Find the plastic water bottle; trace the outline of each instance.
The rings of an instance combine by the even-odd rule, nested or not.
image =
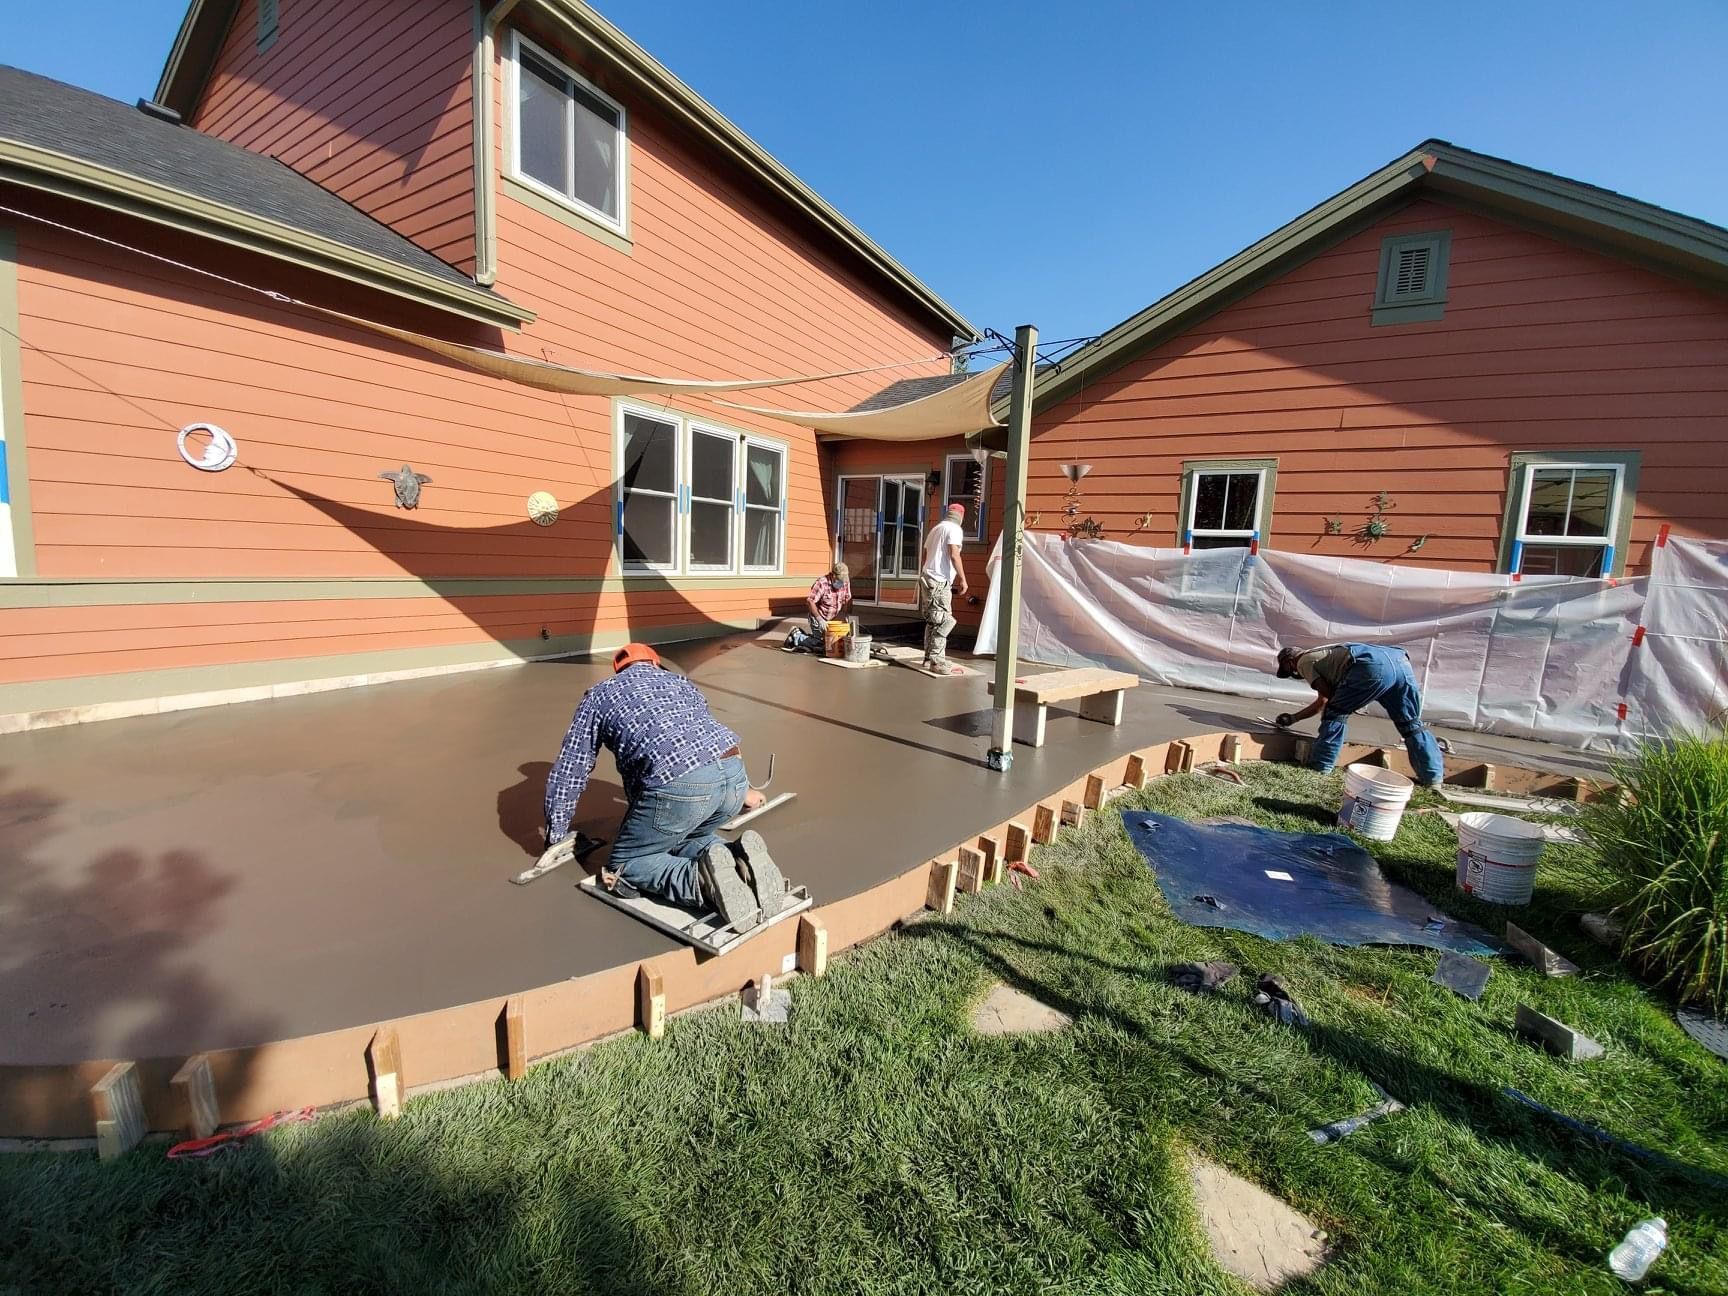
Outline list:
[[[1629,1282],[1641,1281],[1667,1245],[1667,1225],[1663,1218],[1650,1218],[1639,1222],[1609,1254],[1609,1267],[1615,1275]]]

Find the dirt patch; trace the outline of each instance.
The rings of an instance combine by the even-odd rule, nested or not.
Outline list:
[[[1004,1035],[1049,1032],[1067,1028],[1073,1023],[1070,1017],[1032,997],[998,982],[973,1010],[971,1017],[972,1025],[979,1033],[987,1035]]]
[[[1216,1260],[1224,1269],[1260,1291],[1272,1291],[1286,1281],[1314,1272],[1326,1259],[1326,1235],[1310,1219],[1256,1185],[1197,1155],[1190,1155],[1189,1168],[1198,1214]]]

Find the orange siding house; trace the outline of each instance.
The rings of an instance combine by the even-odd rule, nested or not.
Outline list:
[[[966,320],[580,0],[525,0],[493,28],[464,0],[388,0],[361,8],[328,0],[197,2],[190,9],[153,104],[138,110],[12,69],[0,69],[0,205],[0,282],[0,350],[0,419],[9,487],[0,498],[0,728],[63,722],[605,647],[631,637],[671,639],[716,633],[795,608],[830,557],[829,498],[813,433],[694,397],[565,396],[496,380],[344,320],[344,316],[598,371],[715,380],[873,371],[738,396],[793,408],[848,408],[894,377],[947,373],[953,343],[977,336]],[[233,466],[205,472],[181,455],[181,432],[213,424],[238,446]],[[382,475],[407,467],[426,480],[412,509]],[[185,454],[199,459],[210,437],[190,431]]]
[[[1165,546],[1261,545],[1466,570],[1584,575],[1642,573],[1662,524],[1685,536],[1728,537],[1728,231],[1585,185],[1431,140],[1094,341],[1037,386],[1028,504],[1050,527],[1067,488],[1057,464],[1089,461],[1082,503],[1114,539]]]
[[[1060,530],[1068,485],[1059,464],[1091,464],[1080,486],[1081,514],[1103,524],[1107,538],[1158,547],[1251,545],[1466,570],[1582,575],[1643,573],[1660,527],[1691,536],[1728,539],[1728,231],[1600,189],[1430,140],[1096,339],[1036,379],[1026,518],[1033,529]],[[960,446],[898,443],[895,468],[940,471]],[[866,471],[878,449],[850,443],[834,451],[834,490]],[[909,380],[883,393],[915,394],[942,380]]]

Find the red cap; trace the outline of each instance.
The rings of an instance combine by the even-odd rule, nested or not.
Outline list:
[[[653,647],[639,642],[632,642],[619,649],[615,654],[613,660],[614,673],[618,673],[633,665],[646,662],[657,666],[661,666],[661,658]]]
[[[965,505],[956,502],[948,504],[947,509],[947,513],[964,516],[965,511]]]

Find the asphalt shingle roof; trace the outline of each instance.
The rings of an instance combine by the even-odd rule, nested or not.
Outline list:
[[[119,101],[13,67],[0,65],[0,138],[59,153],[271,220],[474,291],[473,280],[281,162],[181,125],[162,121]]]
[[[848,412],[865,412],[889,408],[929,396],[977,376],[971,372],[900,379],[853,406]],[[1010,392],[1012,371],[1006,368],[993,386],[991,394],[992,403],[1006,398]]]

